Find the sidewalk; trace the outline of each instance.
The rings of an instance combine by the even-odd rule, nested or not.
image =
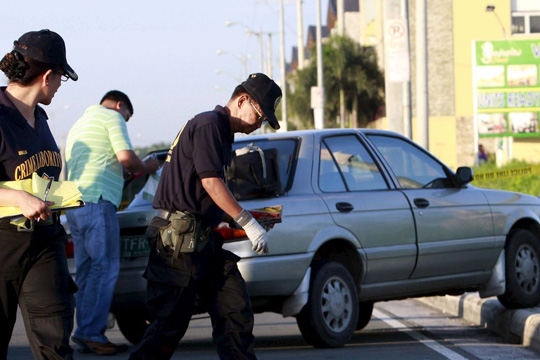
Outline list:
[[[467,293],[460,296],[441,296],[418,298],[417,300],[427,305],[476,325],[482,326],[496,333],[512,343],[519,343],[540,352],[540,307],[527,309],[513,310],[509,310],[503,307],[498,301],[496,297],[481,299],[477,293]]]

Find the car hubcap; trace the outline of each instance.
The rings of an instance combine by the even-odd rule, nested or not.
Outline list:
[[[540,277],[540,264],[536,252],[528,244],[524,244],[518,250],[516,258],[516,274],[519,284],[523,291],[529,294],[535,293],[538,289]]]
[[[323,318],[327,326],[334,332],[341,332],[349,325],[352,311],[352,306],[350,290],[343,280],[337,277],[331,277],[326,283],[323,289],[322,300],[322,312]]]

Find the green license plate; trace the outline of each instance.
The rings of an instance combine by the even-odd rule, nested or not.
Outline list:
[[[146,256],[150,253],[149,245],[144,236],[121,236],[121,257],[126,258]]]

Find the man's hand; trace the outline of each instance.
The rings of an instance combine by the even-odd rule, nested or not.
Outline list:
[[[146,169],[147,169],[146,173],[150,174],[154,174],[159,168],[159,162],[158,160],[154,158],[150,158],[145,161]]]
[[[268,248],[268,244],[267,233],[257,221],[252,217],[250,213],[243,209],[239,215],[234,220],[245,230],[246,234],[252,243],[252,249],[260,255],[269,253]]]

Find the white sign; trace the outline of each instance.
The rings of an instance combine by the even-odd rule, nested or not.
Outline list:
[[[385,71],[389,82],[393,82],[397,83],[410,81],[410,63],[408,37],[409,37],[407,23],[402,19],[391,19],[386,22],[385,34],[386,60],[386,67]]]
[[[313,109],[322,108],[323,106],[323,95],[324,97],[323,89],[320,87],[315,86],[311,87],[311,108]]]

